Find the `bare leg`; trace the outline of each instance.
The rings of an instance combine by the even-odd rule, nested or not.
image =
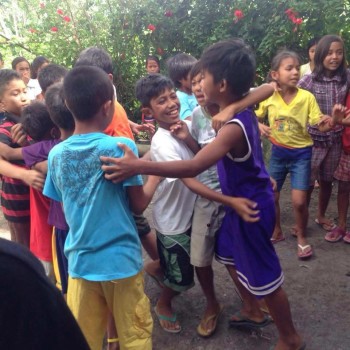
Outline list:
[[[158,260],[159,258],[157,247],[156,237],[153,231],[151,231],[145,235],[141,236],[140,239],[143,247],[146,251],[152,260]]]
[[[11,240],[15,242],[19,243],[29,248],[30,244],[30,222],[18,223],[16,223],[8,221],[8,224],[11,236]]]
[[[338,210],[338,226],[345,231],[346,231],[346,225],[347,215],[349,204],[350,183],[348,182],[339,181],[338,186],[337,202]]]
[[[107,330],[107,350],[117,350],[119,349],[119,345],[117,329],[116,330],[115,321],[113,315],[110,311],[108,311]]]
[[[319,195],[318,212],[317,217],[320,223],[330,223],[330,220],[326,218],[326,212],[330,199],[332,191],[332,182],[324,181],[323,180],[319,180],[320,187],[319,191]]]
[[[243,316],[248,318],[256,322],[262,322],[265,318],[264,314],[261,310],[257,298],[246,289],[240,282],[237,275],[236,271],[234,267],[230,265],[226,265],[226,267],[241,296],[243,304],[241,312]]]
[[[298,349],[302,345],[302,341],[300,336],[295,330],[291,315],[290,308],[287,296],[281,287],[269,295],[265,296],[265,299],[272,316],[274,320],[279,333],[279,339],[277,344],[274,350],[294,350]]]
[[[297,236],[298,244],[303,246],[307,245],[307,241],[305,236],[308,218],[307,193],[307,191],[292,189],[292,201],[296,224],[296,230],[295,232]]]
[[[196,273],[207,302],[207,306],[204,314],[202,320],[207,318],[212,315],[218,314],[220,311],[220,305],[216,298],[213,280],[214,276],[212,267],[211,265],[204,267],[195,267]],[[213,329],[215,323],[215,319],[212,319],[205,324],[201,325],[209,332]]]
[[[160,297],[156,305],[156,312],[160,315],[165,316],[171,318],[174,314],[171,303],[173,298],[177,295],[179,294],[179,293],[165,286],[162,290]],[[159,318],[159,321],[163,329],[164,328],[170,330],[177,330],[181,328],[179,323],[177,320],[173,322]]]
[[[276,221],[276,222],[274,230],[272,237],[272,239],[276,240],[283,237],[283,235],[280,218],[280,208],[279,204],[280,192],[275,192],[274,196],[275,200]]]

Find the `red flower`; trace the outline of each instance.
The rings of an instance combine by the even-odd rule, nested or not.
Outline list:
[[[301,25],[303,21],[302,18],[297,18],[295,22],[295,24],[300,25]]]
[[[59,15],[63,15],[63,11],[61,9],[57,9],[57,14]]]
[[[293,14],[293,9],[291,8],[287,9],[285,12],[287,15],[288,16],[292,14]]]
[[[168,17],[172,17],[173,16],[173,12],[171,10],[167,10],[164,12],[164,16]]]
[[[53,32],[57,32],[58,30],[58,28],[54,26],[54,28],[53,26],[50,30]]]
[[[163,55],[164,54],[164,50],[162,48],[158,47],[157,49],[157,53],[160,55]]]
[[[41,9],[45,8],[45,4],[44,3],[40,3],[40,7]]]
[[[240,19],[244,17],[244,15],[242,11],[237,9],[237,10],[234,11],[234,16],[238,19]]]
[[[63,19],[64,21],[69,22],[71,21],[70,17],[66,16],[64,16]]]
[[[153,32],[156,28],[153,24],[149,24],[147,27],[147,29],[151,30]]]

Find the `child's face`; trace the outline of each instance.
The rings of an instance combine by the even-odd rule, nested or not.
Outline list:
[[[216,83],[214,82],[214,78],[212,74],[206,70],[205,69],[202,73],[201,87],[205,97],[205,101],[206,100],[208,104],[209,102],[214,103],[218,103],[218,97],[220,93],[220,83]]]
[[[310,62],[314,62],[314,58],[316,49],[316,45],[312,45],[314,46],[310,47],[309,52],[308,50],[309,60]]]
[[[30,68],[28,62],[24,61],[22,61],[16,65],[16,70],[20,76],[20,77],[25,83],[26,85],[29,81],[30,77]]]
[[[150,100],[150,113],[157,121],[160,127],[167,129],[172,125],[180,120],[179,117],[180,103],[176,94],[174,90],[169,88],[164,90],[160,95]]]
[[[342,62],[344,57],[343,46],[344,45],[340,42],[332,42],[329,48],[327,56],[324,58],[323,63],[324,68],[329,71],[332,72],[336,71],[338,69]]]
[[[192,87],[191,81],[190,74],[189,72],[186,78],[179,79],[181,80],[179,81],[181,85],[180,90],[181,90],[191,95]]]
[[[286,87],[296,87],[297,84],[300,78],[300,65],[298,60],[293,57],[287,57],[282,60],[279,67],[277,71],[272,71],[271,74],[273,79],[277,81],[281,88]]]
[[[153,60],[148,60],[147,63],[146,67],[146,71],[150,74],[159,73],[160,71],[159,66],[157,62]]]
[[[201,87],[202,73],[200,73],[194,77],[193,78],[191,82],[192,86],[192,92],[196,98],[199,105],[203,107],[206,105],[206,101]]]
[[[8,83],[5,90],[3,94],[0,98],[0,105],[6,112],[14,114],[20,117],[22,109],[29,104],[29,100],[27,94],[26,86],[23,81],[24,80],[14,79]]]

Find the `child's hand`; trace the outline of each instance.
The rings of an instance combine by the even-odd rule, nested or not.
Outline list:
[[[332,115],[332,120],[333,124],[342,124],[342,120],[344,119],[346,110],[346,107],[340,104],[336,104],[333,106]]]
[[[28,145],[27,135],[23,129],[23,127],[21,123],[18,123],[11,128],[11,135],[14,143],[16,143],[23,147],[24,146]]]
[[[277,82],[276,81],[272,81],[268,84],[271,85],[273,87],[275,92],[281,91],[281,89]]]
[[[123,158],[117,158],[107,157],[101,156],[100,159],[103,164],[101,168],[105,173],[105,179],[113,181],[111,182],[117,183],[137,174],[138,163],[138,159],[129,147],[122,143],[118,143],[118,147],[120,147],[125,153]]]
[[[130,127],[133,133],[137,135],[141,132],[143,131],[147,131],[153,133],[155,132],[155,126],[152,124],[151,123],[139,124],[133,122],[129,122]]]
[[[231,206],[244,221],[249,222],[256,222],[260,220],[258,216],[260,210],[256,210],[257,203],[254,202],[246,198],[236,197],[232,197],[231,203],[232,202]]]
[[[236,114],[239,111],[235,109],[235,105],[233,104],[228,107],[230,108],[226,108],[221,111],[212,118],[212,125],[213,129],[217,132],[225,125],[225,123],[232,119],[232,116]]]
[[[189,133],[188,127],[186,123],[182,121],[177,122],[177,123],[170,126],[170,131],[173,137],[174,137],[180,140],[185,141],[190,135],[190,131]]]
[[[22,180],[25,183],[29,186],[30,186],[39,191],[42,192],[44,186],[45,180],[45,175],[44,175],[39,172],[35,170],[30,170],[26,171],[26,176],[23,177]]]
[[[276,180],[271,177],[270,176],[270,180],[272,187],[273,191],[276,192],[277,190],[277,184]]]
[[[268,138],[271,134],[271,128],[268,126],[264,124],[259,122],[259,124],[258,122],[259,129],[261,136]]]

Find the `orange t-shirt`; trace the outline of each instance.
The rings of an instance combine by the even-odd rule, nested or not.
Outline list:
[[[111,122],[104,131],[105,134],[112,136],[121,136],[129,138],[133,140],[134,140],[134,137],[130,127],[128,118],[126,112],[119,102],[115,101],[115,110],[112,121]]]

